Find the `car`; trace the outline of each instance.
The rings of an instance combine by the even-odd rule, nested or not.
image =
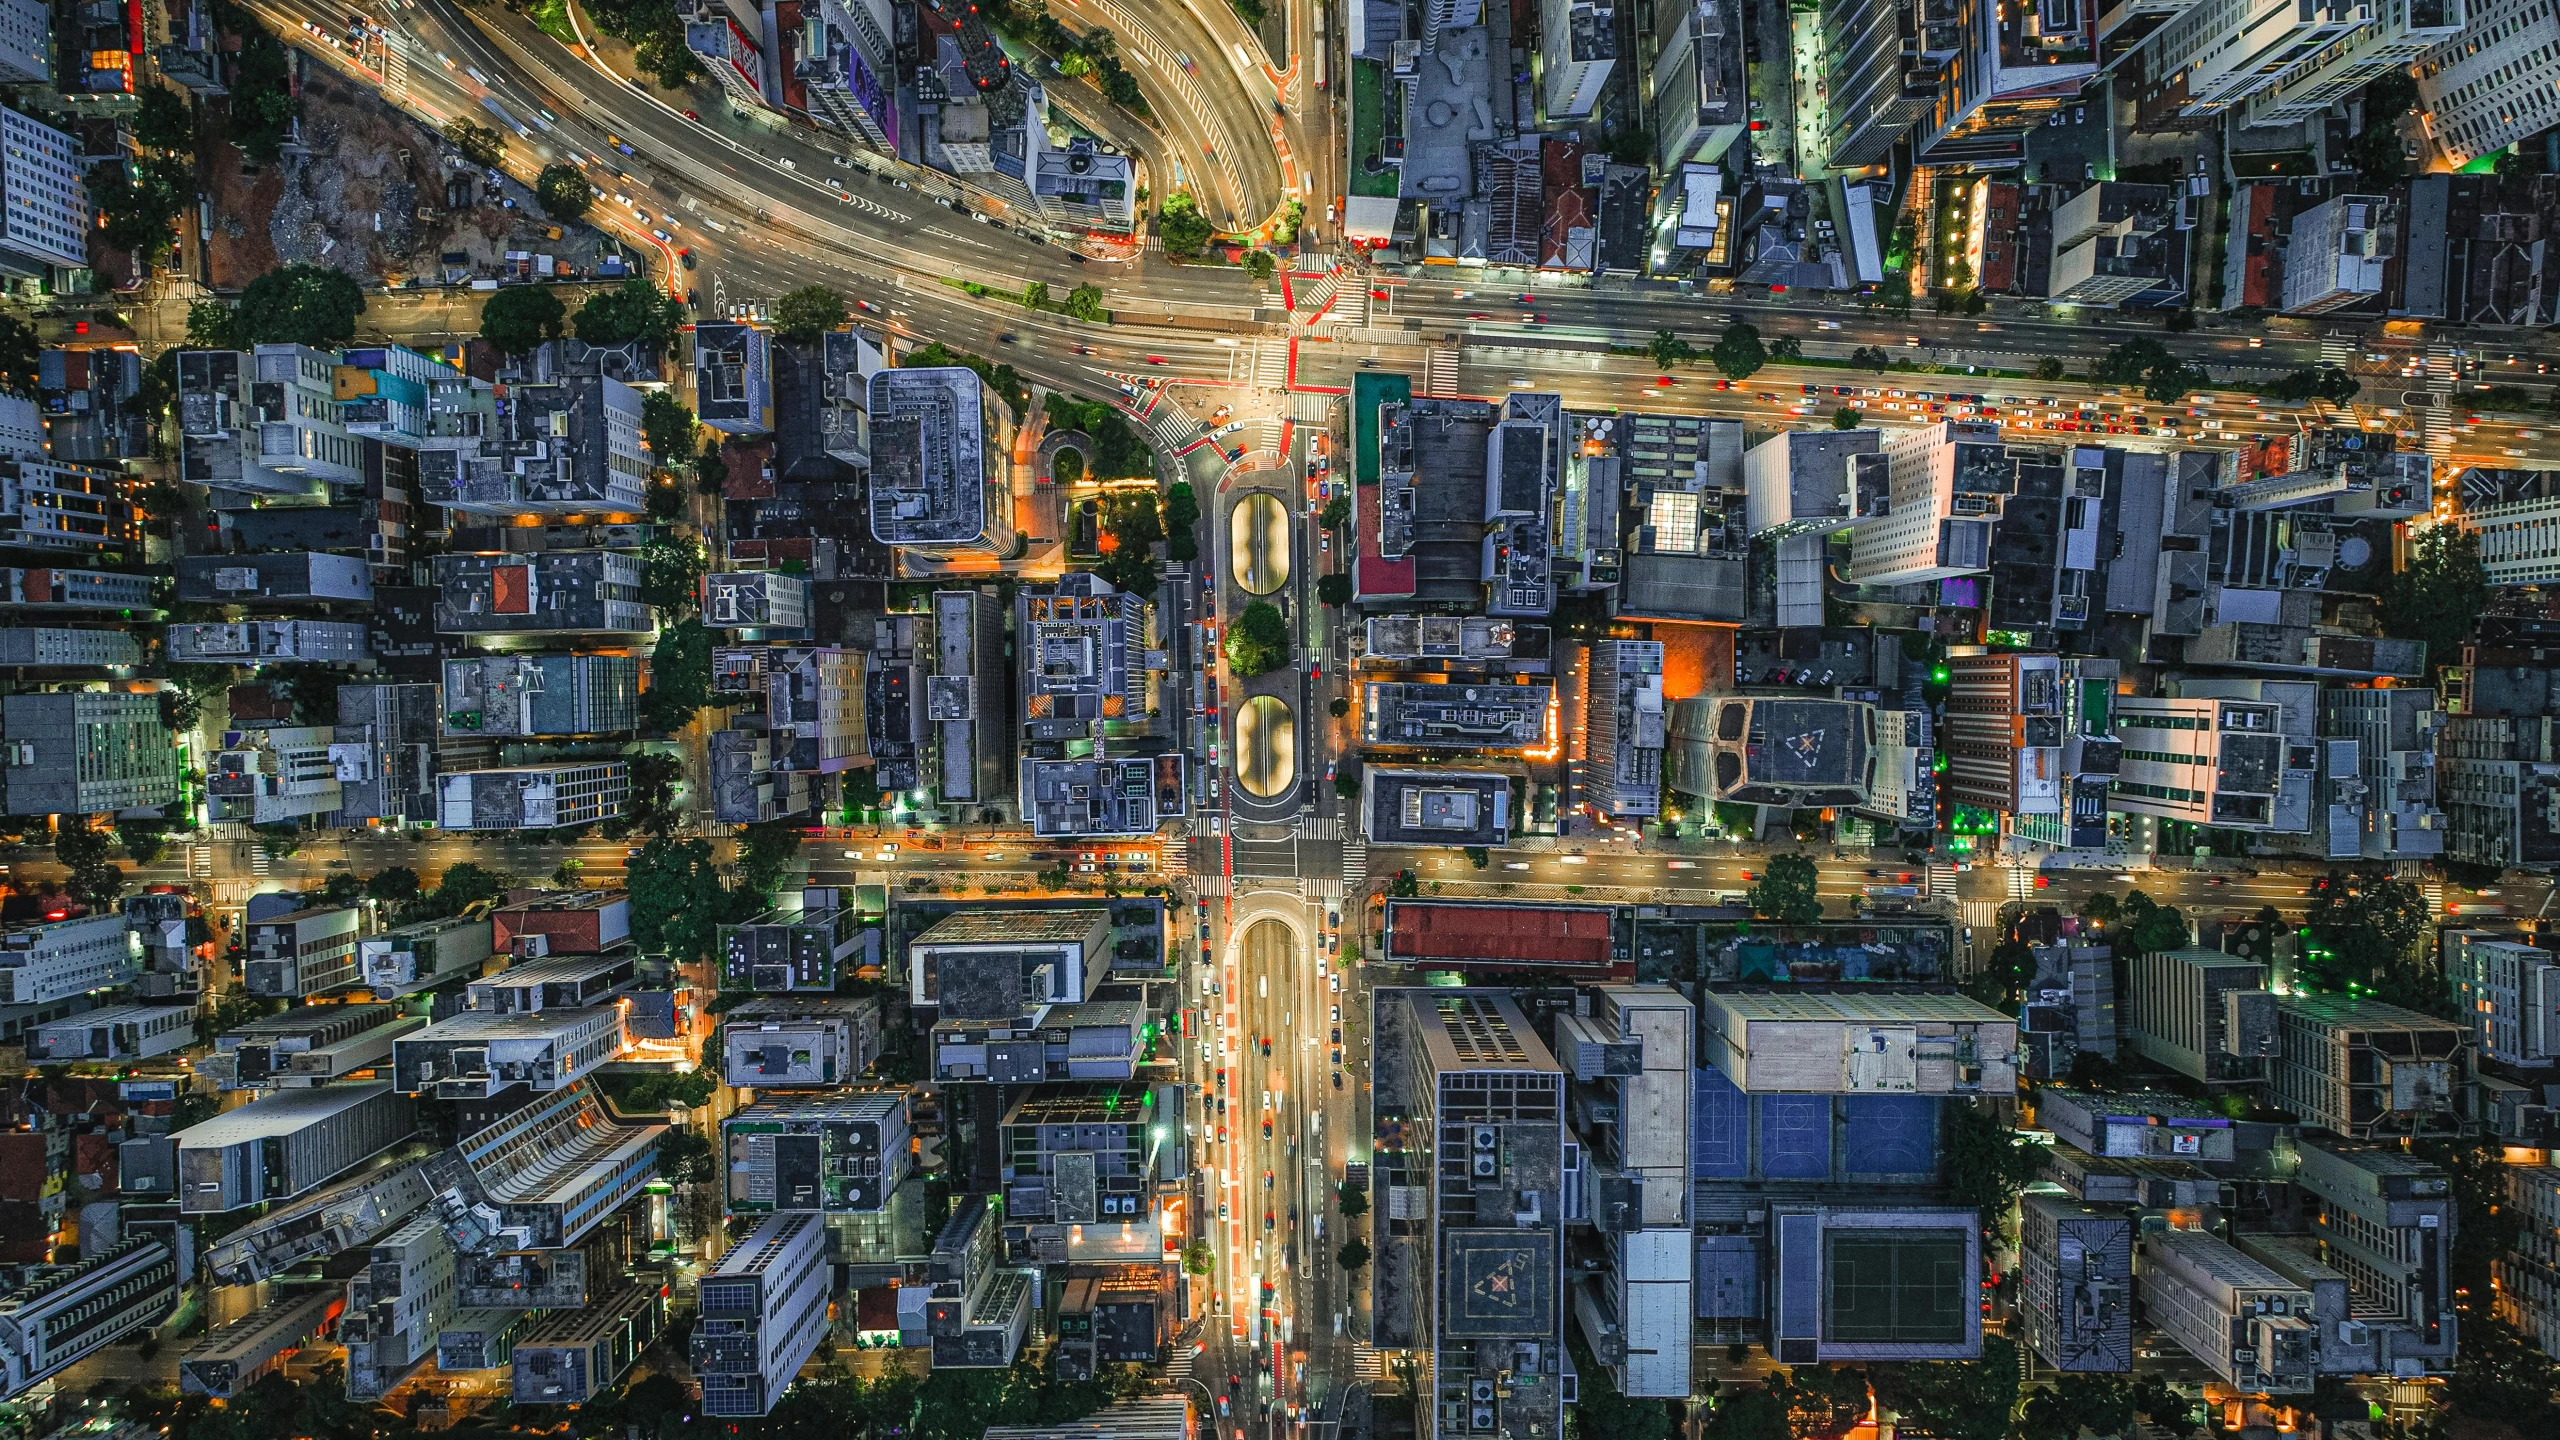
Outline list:
[[[1272,1043],[1269,1037],[1261,1037],[1260,1046],[1262,1055],[1266,1057],[1270,1056],[1272,1052]]]
[[[1337,1046],[1343,1043],[1342,1038],[1342,1030],[1338,1024],[1331,1027],[1330,1038],[1330,1043]]]
[[[1327,783],[1333,782],[1336,777],[1338,761],[1329,760],[1327,765],[1326,778]]]
[[[885,308],[878,304],[864,299],[856,298],[853,302],[857,308],[868,313],[877,314],[887,314]]]
[[[1328,974],[1329,987],[1332,993],[1341,993],[1341,976],[1337,973]]]
[[[1226,1127],[1222,1125],[1217,1128],[1217,1141],[1221,1144],[1225,1144],[1229,1142],[1229,1135]]]
[[[1265,1140],[1273,1137],[1273,1123],[1270,1117],[1266,1116],[1262,1122],[1262,1133]]]
[[[1677,383],[1674,376],[1662,375],[1657,377],[1656,385],[1670,387]]]
[[[1341,1013],[1339,1005],[1335,1005],[1331,1007],[1330,1020],[1335,1023],[1339,1024],[1341,1017]]]
[[[1227,1202],[1222,1201],[1219,1206],[1219,1217],[1222,1221],[1230,1219],[1230,1209]]]
[[[685,118],[691,121],[699,122],[700,118],[697,112],[691,109],[686,109],[681,112]]]
[[[1158,366],[1164,366],[1169,365],[1170,361],[1160,355],[1146,355],[1145,360],[1147,364]]]
[[[1267,1168],[1263,1173],[1263,1178],[1266,1189],[1273,1188],[1276,1182],[1274,1170]]]
[[[679,252],[679,259],[684,269],[691,270],[696,269],[698,265],[698,260],[689,247]]]
[[[1231,1414],[1229,1397],[1221,1394],[1217,1399],[1217,1409],[1221,1418],[1227,1418]],[[1222,1213],[1226,1207],[1221,1205]]]
[[[1016,344],[1019,336],[1014,332],[1000,332],[996,337],[998,343],[1008,345]]]
[[[1337,1090],[1344,1090],[1344,1080],[1343,1073],[1337,1069],[1332,1072],[1332,1086]]]
[[[1265,1219],[1265,1231],[1269,1232],[1276,1229],[1276,1213],[1266,1210]]]

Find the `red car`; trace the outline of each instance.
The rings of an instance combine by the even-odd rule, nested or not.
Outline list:
[[[1170,363],[1165,357],[1158,355],[1149,355],[1144,358],[1149,365],[1164,366]]]
[[[697,112],[690,109],[686,109],[681,112],[687,120],[698,122],[700,118]]]

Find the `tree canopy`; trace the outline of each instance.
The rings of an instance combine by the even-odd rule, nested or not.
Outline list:
[[[2326,365],[2292,370],[2270,382],[2264,387],[2267,394],[2279,400],[2298,404],[2314,399],[2342,405],[2353,399],[2360,391],[2360,384],[2342,368]]]
[[[14,316],[0,315],[0,391],[29,399],[37,398],[40,393],[40,349],[35,331]]]
[[[719,877],[709,842],[700,838],[674,839],[662,836],[649,840],[626,862],[625,887],[628,893],[632,939],[644,953],[669,955],[680,961],[698,961],[711,955],[718,925],[744,918],[758,897],[746,892],[744,905],[734,899]]]
[[[579,169],[564,162],[555,162],[544,167],[538,174],[535,187],[536,197],[548,215],[564,223],[578,221],[585,216],[594,198],[592,189]]]
[[[2424,641],[2430,666],[2440,666],[2458,660],[2461,644],[2471,636],[2489,601],[2490,587],[2480,558],[2478,535],[2449,524],[2433,526],[2419,533],[2411,546],[2407,568],[2385,578],[2380,599],[2380,620],[2386,636]]]
[[[1280,668],[1289,662],[1289,645],[1285,620],[1278,608],[1267,601],[1258,600],[1249,603],[1230,625],[1225,642],[1226,655],[1230,669],[1239,678],[1249,678]]]
[[[327,350],[341,349],[355,340],[357,318],[366,308],[366,298],[353,276],[335,269],[298,262],[261,274],[245,287],[232,313],[232,343],[244,350],[262,344],[296,343]]]
[[[507,135],[495,128],[478,125],[465,116],[457,116],[446,122],[441,133],[465,159],[478,166],[492,168],[502,165],[507,147]]]
[[[2091,366],[2091,381],[2099,385],[2140,386],[2149,401],[2166,404],[2177,400],[2190,391],[2209,382],[2206,372],[2177,360],[2162,343],[2145,337],[2120,343]]]
[[[566,309],[558,294],[546,285],[508,286],[491,295],[484,306],[481,319],[481,336],[509,356],[524,356],[564,334]]]
[[[618,288],[591,296],[578,310],[575,321],[576,337],[593,345],[618,346],[638,341],[662,348],[671,343],[685,319],[683,303],[663,293],[649,280],[636,276],[625,280]]]
[[[1321,604],[1338,607],[1348,603],[1353,593],[1352,581],[1347,573],[1334,572],[1320,575],[1317,582],[1317,598]]]
[[[847,319],[847,303],[843,296],[827,286],[812,284],[789,291],[775,303],[773,313],[776,332],[787,339],[814,340],[829,331],[842,327]]]
[[[2373,990],[2410,959],[2431,918],[2422,891],[2379,866],[2327,872],[2313,881],[2304,921],[2314,943],[2305,948],[2299,974],[2304,987],[2319,991]]]
[[[698,456],[696,416],[672,391],[661,389],[647,392],[642,400],[642,428],[644,442],[660,467],[675,469],[694,463]]]
[[[1816,869],[1811,859],[1798,854],[1783,854],[1771,858],[1761,876],[1749,890],[1749,903],[1754,914],[1783,924],[1796,925],[1813,923],[1821,918],[1821,903],[1816,894]]]
[[[1710,352],[1710,358],[1720,372],[1735,382],[1747,379],[1765,366],[1769,357],[1756,328],[1746,323],[1734,323],[1724,330]]]
[[[1200,213],[1196,200],[1188,191],[1177,191],[1166,197],[1159,209],[1156,230],[1166,254],[1177,260],[1195,259],[1201,254],[1214,234],[1214,227],[1205,215]]]
[[[1944,1440],[2006,1440],[2021,1378],[2015,1343],[2004,1336],[1985,1336],[1978,1362],[1927,1362],[1877,1368],[1870,1373],[1881,1401],[1912,1420],[1915,1428]]]
[[[662,534],[652,538],[641,551],[644,573],[640,598],[646,603],[671,614],[690,614],[699,607],[699,584],[709,565],[701,543],[685,536]]]

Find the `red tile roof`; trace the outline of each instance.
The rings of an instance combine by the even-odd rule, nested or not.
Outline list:
[[[1389,906],[1387,945],[1392,959],[1421,965],[1550,966],[1590,969],[1609,969],[1616,961],[1610,910],[1600,907],[1462,904],[1398,901]]]

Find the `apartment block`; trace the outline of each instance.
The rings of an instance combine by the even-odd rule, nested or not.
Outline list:
[[[2371,195],[2338,195],[2296,214],[2286,255],[2283,279],[2283,310],[2292,315],[2320,314],[2379,300],[2385,287],[2385,273],[2397,252],[2400,203],[2395,199]]]
[[[132,1005],[103,1007],[64,1019],[38,1024],[27,1050],[29,1061],[41,1064],[144,1059],[185,1049],[194,1043],[197,1011],[192,1004],[153,1006]]]
[[[1665,985],[1607,987],[1592,993],[1592,1015],[1560,1014],[1555,1021],[1556,1061],[1573,1077],[1568,1089],[1568,1122],[1582,1149],[1582,1195],[1568,1198],[1568,1208],[1590,1223],[1600,1268],[1573,1287],[1569,1301],[1586,1340],[1622,1395],[1683,1398],[1691,1393],[1694,1245],[1689,1198],[1694,1010],[1687,998]]]
[[[179,1209],[187,1215],[218,1214],[302,1195],[409,1137],[415,1128],[411,1101],[382,1082],[367,1082],[278,1091],[175,1134]]]
[[[0,274],[51,281],[56,270],[83,270],[89,265],[88,238],[93,213],[80,165],[86,146],[72,135],[12,109],[0,115],[0,217]]]
[[[625,1007],[616,1003],[586,1008],[512,1012],[466,1010],[396,1041],[392,1055],[393,1083],[404,1094],[430,1094],[445,1100],[486,1099],[519,1084],[543,1094],[564,1089],[597,1067],[617,1057],[628,1045]]]
[[[1016,540],[1010,482],[1011,423],[975,372],[957,367],[906,367],[880,371],[869,379],[872,446],[871,528],[878,541],[940,560],[975,553],[1001,558],[1011,556]]]
[[[2301,1117],[2304,1126],[2352,1139],[2458,1133],[2461,1123],[2454,1107],[2469,1038],[2461,1025],[2369,999],[2313,994],[2295,994],[2276,997],[2277,1047],[2269,1072],[2271,1099]]]
[[[777,769],[814,775],[836,774],[870,765],[865,707],[865,652],[831,647],[793,647],[770,655],[764,682],[766,727]]]
[[[227,732],[225,747],[212,758],[204,783],[214,818],[256,824],[290,824],[339,811],[344,799],[333,754],[334,730],[325,726],[290,726]]]
[[[639,660],[629,655],[587,654],[536,655],[511,653],[450,658],[443,663],[443,733],[500,739],[611,734],[633,730],[639,723]]]
[[[20,551],[46,551],[88,561],[140,558],[143,536],[136,510],[125,496],[124,478],[108,469],[21,455],[0,457],[0,543]]]
[[[629,794],[628,765],[619,761],[529,766],[438,775],[438,823],[443,829],[505,831],[569,828],[620,817]]]
[[[340,1310],[344,1295],[334,1286],[292,1292],[274,1304],[212,1329],[182,1355],[178,1364],[179,1392],[233,1400],[266,1375],[278,1371],[283,1360],[315,1338],[327,1334],[333,1311]]]
[[[638,556],[614,551],[545,551],[521,554],[448,554],[434,557],[435,628],[439,633],[477,635],[597,634],[602,635],[647,635],[656,629],[655,611],[640,600],[644,571]]]
[[[48,1005],[131,983],[139,972],[139,945],[119,914],[104,914],[20,927],[0,933],[0,1006]]]
[[[2131,992],[2134,998],[2131,1034],[2135,1050],[2149,1061],[2208,1084],[2252,1084],[2265,1080],[2277,1053],[2277,1023],[2264,965],[2204,949],[2144,953],[2133,961]]]
[[[758,824],[807,813],[812,803],[810,774],[775,768],[773,738],[762,732],[734,728],[712,731],[709,742],[708,766],[715,819],[725,824]]]
[[[1010,1019],[1043,1005],[1090,1001],[1109,970],[1110,916],[1104,908],[1084,907],[1026,910],[988,908],[959,911],[945,917],[911,941],[907,957],[911,1005],[931,1008],[943,1019]]]
[[[1663,645],[1658,641],[1602,640],[1592,644],[1587,709],[1585,790],[1592,804],[1609,817],[1651,817],[1659,814],[1666,718],[1662,685]]]
[[[154,694],[84,691],[12,695],[0,700],[0,750],[6,754],[5,787],[8,813],[19,815],[58,814],[80,816],[165,806],[180,799],[179,758]]]
[[[434,1355],[442,1328],[457,1313],[454,1245],[442,1225],[430,1214],[411,1220],[372,1245],[366,1269],[348,1282],[346,1314],[341,1318],[341,1334],[348,1346],[346,1384],[350,1399],[381,1399]]]
[[[425,1027],[426,1020],[385,1004],[331,1002],[305,1005],[239,1025],[215,1037],[216,1054],[206,1059],[199,1068],[225,1091],[315,1087],[378,1067],[390,1059],[394,1040]]]
[[[180,479],[222,491],[326,499],[328,486],[353,487],[363,484],[360,442],[346,427],[335,390],[336,356],[303,345],[259,345],[254,352],[181,350],[177,364],[177,409],[180,433]]]
[[[43,611],[151,611],[152,579],[149,575],[54,567],[0,567],[0,605]]]
[[[2062,768],[2066,688],[2058,656],[2005,653],[1950,655],[1951,686],[1945,705],[1943,747],[1950,764],[1943,783],[1954,800],[2002,812],[2047,815],[2060,814],[2065,802]]]
[[[2177,192],[2170,186],[2105,181],[2091,185],[2053,211],[2047,294],[2051,303],[2096,306],[2172,306],[2186,297],[2188,234]]]
[[[933,597],[934,667],[926,683],[926,717],[934,733],[937,791],[945,804],[989,804],[1012,794],[1013,729],[1005,687],[1005,614],[993,595],[973,590],[937,591]]]
[[[1098,739],[1143,715],[1146,665],[1142,598],[1121,592],[1091,572],[1074,572],[1049,586],[1024,586],[1016,599],[1016,627],[1024,702],[1023,739],[1035,742]]]
[[[2485,931],[2447,927],[2438,932],[2444,972],[2461,1012],[2473,1026],[2471,1039],[2483,1057],[2508,1066],[2537,1067],[2560,1062],[2560,953]]]
[[[425,823],[433,817],[439,760],[436,743],[441,705],[438,687],[430,683],[340,685],[337,694],[337,720],[329,751],[340,789],[338,822],[351,826],[379,820],[396,825]]]
[[[447,1196],[447,1214],[461,1249],[478,1254],[533,1248],[555,1250],[575,1245],[640,1193],[657,1174],[656,1145],[669,1128],[665,1123],[615,1120],[591,1086],[583,1080],[543,1093],[464,1138],[455,1148],[425,1162],[430,1191]]]
[[[496,432],[496,464],[455,468],[442,493],[427,493],[428,501],[465,514],[504,518],[585,514],[638,514],[644,508],[651,460],[642,436],[640,393],[618,380],[601,375],[572,373],[539,382],[510,385]]]
[[[470,980],[465,987],[465,1007],[471,1011],[510,1014],[576,1010],[609,1004],[633,983],[638,963],[637,953],[627,948],[596,955],[565,956],[547,959],[520,958],[495,973]]]
[[[1130,838],[1155,835],[1163,820],[1185,814],[1184,757],[1177,752],[1115,759],[1024,760],[1020,766],[1021,808],[1036,838],[1055,840]]]
[[[768,1099],[734,1112],[721,1123],[728,1178],[727,1207],[733,1216],[769,1212],[878,1213],[912,1169],[909,1098],[903,1090],[878,1090],[805,1098]]]
[[[2460,510],[2455,523],[2477,539],[2481,562],[2491,584],[2501,586],[2534,585],[2560,579],[2560,471],[2473,467],[2460,472]],[[2544,22],[2560,29],[2560,22]]]
[[[826,1262],[825,1226],[814,1213],[774,1214],[700,1278],[698,1319],[690,1340],[692,1369],[701,1381],[706,1416],[748,1416],[768,1414],[827,1332],[832,1269]]]
[[[2221,1380],[2242,1390],[2279,1395],[2308,1393],[2314,1385],[2319,1337],[2310,1292],[2213,1235],[2198,1230],[2166,1229],[2145,1232],[2141,1239],[2137,1289],[2147,1324],[2172,1340]]]
[[[812,584],[808,576],[778,571],[756,570],[712,572],[702,579],[702,613],[705,624],[720,628],[788,634],[805,632],[812,620]]]
[[[366,628],[362,623],[304,620],[171,624],[166,631],[167,652],[172,662],[255,666],[272,663],[357,664],[369,659]]]
[[[2020,1209],[2021,1304],[2027,1343],[2045,1363],[2063,1372],[2124,1374],[2132,1368],[2135,1228],[2132,1217],[2120,1210],[2040,1193],[2022,1198]]]
[[[2327,1263],[2347,1274],[2354,1319],[2366,1329],[2363,1339],[2377,1345],[2373,1369],[2397,1376],[2444,1373],[2452,1368],[2459,1329],[2449,1263],[2458,1225],[2449,1177],[2440,1167],[2407,1154],[2397,1144],[2366,1144],[2305,1138],[2296,1183],[2316,1204],[2315,1230]]]
[[[2270,831],[2278,828],[2278,802],[2289,768],[2284,720],[2278,704],[2207,696],[2175,697],[2119,696],[2114,721],[2123,740],[2120,771],[2111,788],[2110,804],[2120,812],[2236,830]]]
[[[2459,32],[2430,46],[2415,68],[2422,117],[2428,132],[2459,168],[2560,125],[2560,89],[2539,83],[2539,67],[2560,53],[2560,17],[2530,0],[2465,0],[2459,5],[2434,7],[2441,13],[2461,16]]]
[[[760,1090],[818,1089],[848,1084],[879,1058],[882,1045],[881,1003],[877,997],[815,994],[762,996],[731,1008],[723,1024],[724,1076],[728,1084]]]
[[[353,986],[362,980],[357,944],[368,923],[365,905],[311,907],[248,923],[246,934],[245,985],[252,995],[291,998],[318,995]]]
[[[603,1396],[662,1332],[667,1314],[663,1288],[654,1278],[627,1285],[585,1309],[552,1313],[535,1329],[517,1339],[512,1362],[512,1397],[515,1404],[582,1404]]]
[[[35,668],[99,670],[128,669],[139,665],[142,657],[139,642],[129,633],[119,630],[79,629],[55,627],[0,627],[0,666]]]

